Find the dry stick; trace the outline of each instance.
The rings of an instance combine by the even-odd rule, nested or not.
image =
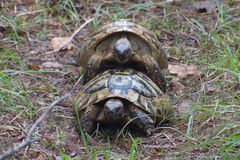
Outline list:
[[[52,102],[48,109],[44,112],[42,114],[35,122],[32,126],[25,140],[14,147],[6,151],[1,155],[0,156],[0,160],[3,160],[8,157],[14,154],[19,151],[23,148],[27,146],[31,143],[35,141],[39,140],[39,138],[32,138],[32,134],[34,131],[38,126],[50,113],[58,103],[67,98],[71,96],[71,93],[67,93],[56,100]]]
[[[158,127],[155,129],[170,129],[179,133],[189,139],[196,143],[200,143],[201,142],[196,139],[187,135],[186,135],[177,129],[170,127]]]
[[[55,101],[50,105],[49,109],[44,112],[38,120],[34,123],[29,132],[26,139],[21,143],[14,147],[8,150],[1,155],[0,156],[0,160],[2,160],[9,156],[10,156],[17,152],[21,149],[33,142],[39,139],[37,138],[33,139],[31,138],[32,134],[36,128],[46,117],[52,110],[55,106],[57,104],[63,100],[71,95],[70,93],[67,94],[61,97]],[[63,44],[59,49],[49,52],[45,53],[47,54],[54,53],[54,52],[58,52],[60,50],[69,43],[70,43],[76,34],[84,27],[94,19],[92,18],[88,20],[75,31],[71,36],[68,41]]]
[[[27,146],[33,142],[39,140],[39,138],[31,138],[32,134],[39,124],[42,122],[58,103],[67,98],[71,96],[71,93],[67,93],[69,94],[66,94],[61,97],[53,102],[52,103],[49,107],[36,121],[32,126],[28,134],[26,139],[21,143],[20,143],[16,146],[6,151],[1,155],[0,156],[0,160],[3,160],[8,157],[12,155],[20,150],[26,146]],[[74,37],[80,30],[93,20],[93,18],[92,18],[88,20],[82,25],[74,32],[66,43],[65,43],[57,50],[52,51],[47,53],[48,54],[52,53],[57,52],[61,49],[66,45],[71,42]]]
[[[59,51],[69,43],[71,42],[73,38],[77,35],[77,33],[89,23],[94,20],[92,19],[94,18],[92,18],[88,20],[83,24],[76,30],[75,31],[71,36],[68,41],[67,41],[61,45],[62,46],[57,49],[46,53],[47,54],[49,54],[54,53]]]
[[[17,14],[17,16],[23,16],[32,14],[36,14],[42,12],[44,12],[46,10],[44,9],[35,11],[25,12]]]
[[[164,136],[176,147],[177,145],[172,141],[174,140],[170,139],[170,137],[166,134],[164,132]]]
[[[76,87],[83,79],[83,75],[81,75],[73,86],[73,88],[77,88]]]

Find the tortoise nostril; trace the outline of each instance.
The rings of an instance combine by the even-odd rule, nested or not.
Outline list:
[[[129,47],[128,49],[124,50],[124,53],[122,54],[126,55],[130,55],[131,53],[131,51]]]

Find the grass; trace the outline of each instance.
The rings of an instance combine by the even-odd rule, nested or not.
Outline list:
[[[59,1],[57,5],[58,5],[59,9],[58,7],[58,11],[60,11],[65,15],[71,19],[71,20],[75,22],[79,22],[79,14],[75,6],[75,2],[72,0],[62,0],[60,1]]]
[[[18,17],[5,16],[1,16],[1,18],[0,22],[5,26],[9,26],[11,29],[9,36],[9,39],[17,42],[21,42],[21,38],[19,37],[19,33],[20,29],[21,21]]]
[[[140,153],[136,154],[137,152],[137,145],[140,144],[140,140],[139,139],[135,139],[135,141],[134,139],[131,145],[130,151],[129,160],[132,160],[137,159],[135,158],[137,154],[139,156]],[[139,159],[140,157],[136,158]]]
[[[26,87],[21,85],[18,85],[19,83],[21,84],[21,82],[13,78],[9,74],[4,72],[5,69],[11,69],[17,66],[21,66],[21,61],[14,51],[13,51],[9,48],[1,48],[0,61],[0,87],[0,103],[1,101],[0,109],[3,111],[14,110],[18,108],[21,108],[21,104],[29,104],[29,96],[28,98]]]
[[[84,7],[82,9],[79,3],[73,0],[62,1],[52,4],[43,4],[37,1],[32,4],[32,9],[45,11],[24,17],[15,16],[11,8],[14,4],[8,3],[1,12],[0,25],[7,26],[1,37],[0,42],[4,42],[0,45],[0,119],[4,119],[0,125],[0,137],[9,132],[8,137],[14,138],[13,132],[20,133],[26,131],[25,123],[30,123],[39,116],[44,107],[39,104],[39,100],[45,106],[65,90],[66,83],[61,84],[55,81],[65,79],[69,72],[62,70],[28,70],[27,65],[31,58],[27,53],[31,50],[38,51],[41,45],[50,42],[51,34],[57,37],[60,29],[66,35],[73,30],[83,22],[82,17],[94,17],[92,28],[97,29],[107,20],[115,20],[121,18],[132,18],[144,24],[158,36],[163,39],[162,43],[171,57],[176,57],[180,63],[195,64],[203,69],[204,75],[200,80],[190,77],[181,81],[188,88],[180,95],[173,97],[176,103],[189,96],[195,102],[190,106],[190,110],[182,115],[172,124],[171,129],[167,127],[158,132],[173,136],[167,138],[167,144],[175,149],[166,148],[164,143],[159,144],[160,148],[145,150],[146,145],[156,145],[146,143],[144,138],[135,138],[124,134],[115,145],[108,140],[101,142],[97,145],[91,145],[85,135],[81,131],[79,144],[84,147],[83,154],[79,154],[74,157],[64,147],[68,137],[68,131],[75,134],[76,130],[66,131],[66,126],[55,126],[52,120],[57,111],[51,116],[48,124],[49,128],[45,132],[38,131],[45,141],[41,142],[41,147],[59,156],[63,159],[79,159],[83,158],[94,159],[101,157],[108,160],[115,159],[141,159],[149,157],[152,153],[161,154],[171,159],[188,159],[192,154],[202,159],[239,159],[240,135],[240,99],[238,86],[240,82],[240,44],[240,17],[235,15],[228,3],[235,3],[228,1],[221,7],[219,16],[209,20],[207,15],[197,14],[193,15],[175,6],[165,5],[161,3],[149,2],[141,4],[113,4],[88,1],[83,2]],[[27,38],[26,33],[37,38],[40,42],[28,50],[32,42]],[[51,22],[51,18],[64,25],[55,29],[48,26],[47,22]],[[44,136],[44,132],[58,135],[53,141],[53,145],[47,140],[48,136]],[[149,7],[158,7],[162,8],[161,12],[148,12]],[[87,12],[87,7],[93,7],[94,13]],[[163,139],[156,138],[154,142],[160,143]],[[47,56],[42,58],[53,56],[60,58],[58,54]],[[10,140],[11,144],[3,145],[9,147],[14,143]],[[214,91],[208,91],[208,87],[212,87]],[[64,113],[60,113],[67,117],[72,117]],[[19,54],[27,57],[20,58]],[[98,138],[102,136],[98,134]],[[77,143],[73,141],[69,143]]]

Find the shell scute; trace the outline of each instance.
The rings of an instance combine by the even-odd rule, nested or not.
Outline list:
[[[165,100],[162,101],[161,99],[163,95],[161,91],[154,82],[149,79],[145,74],[130,69],[124,70],[114,69],[116,70],[109,70],[104,72],[100,74],[85,85],[79,93],[75,96],[76,106],[77,110],[82,111],[89,105],[105,100],[109,98],[120,98],[128,101],[134,104],[135,106],[140,108],[146,112],[153,116],[154,119],[161,119],[165,112],[169,114],[172,112],[171,106],[169,102]],[[165,111],[165,109],[170,110],[169,113]]]
[[[159,42],[153,32],[147,29],[141,25],[135,22],[128,20],[117,20],[117,21],[107,24],[103,26],[99,29],[91,34],[90,42],[87,42],[83,48],[79,54],[78,61],[79,65],[86,67],[88,59],[94,54],[97,46],[105,40],[109,40],[112,38],[108,39],[108,38],[118,33],[122,33],[118,35],[120,38],[122,34],[128,35],[132,34],[138,37],[138,40],[143,40],[146,45],[144,45],[148,47],[152,50],[149,52],[144,52],[144,54],[149,54],[155,58],[158,64],[161,69],[166,69],[168,66],[167,58],[166,54],[161,48],[161,46]],[[100,53],[104,55],[108,53],[104,52],[96,52],[96,53]],[[105,44],[111,44],[109,43],[111,42],[107,43]]]

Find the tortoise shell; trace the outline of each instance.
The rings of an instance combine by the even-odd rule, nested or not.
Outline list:
[[[107,56],[110,49],[113,43],[123,35],[128,37],[133,47],[134,52],[139,55],[150,54],[156,61],[161,69],[167,69],[168,65],[167,57],[164,51],[163,51],[159,42],[155,35],[152,32],[141,25],[139,23],[128,20],[122,19],[105,25],[96,31],[92,33],[91,37],[81,48],[77,59],[77,63],[86,69],[88,61],[93,54],[101,54],[103,59]]]
[[[100,74],[83,86],[82,90],[75,96],[74,101],[74,106],[76,111],[81,114],[85,110],[87,106],[103,101],[110,98],[120,98],[132,103],[144,111],[150,114],[155,122],[163,119],[171,113],[171,106],[167,98],[163,94],[156,84],[144,74],[131,69],[124,70],[118,69],[113,70],[109,70],[104,72]]]

